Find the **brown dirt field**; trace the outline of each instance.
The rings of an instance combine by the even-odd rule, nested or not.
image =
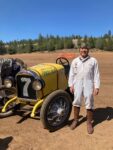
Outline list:
[[[68,125],[59,130],[56,131],[51,133],[49,131],[42,128],[42,125],[40,120],[30,119],[32,118],[26,117],[22,118],[22,116],[17,115],[6,118],[0,119],[0,150],[7,150],[5,149],[12,150],[56,150],[60,149],[65,150],[113,150],[113,141],[112,143],[113,135],[113,53],[107,52],[101,52],[97,51],[99,52],[93,52],[89,55],[91,55],[98,59],[101,77],[101,84],[100,93],[99,95],[95,97],[95,113],[94,120],[95,118],[94,129],[94,134],[90,135],[87,134],[86,125],[86,120],[84,119],[86,115],[84,104],[81,108],[80,117],[81,115],[81,124],[73,131],[71,131]],[[59,55],[66,53],[59,51],[61,52],[43,53],[22,54],[20,55],[8,55],[0,56],[0,57],[9,58],[14,57],[23,59],[28,65],[29,66],[42,62],[55,62],[55,60]],[[72,112],[69,120],[71,121],[73,118],[73,112]],[[74,54],[77,56],[78,54],[79,53]]]

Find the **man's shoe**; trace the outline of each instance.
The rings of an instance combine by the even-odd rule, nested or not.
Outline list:
[[[70,129],[73,130],[77,127],[78,121],[79,120],[74,120],[70,126]]]
[[[94,127],[93,129],[92,123],[87,121],[87,130],[88,134],[92,134],[94,131]]]
[[[92,124],[93,118],[93,110],[91,109],[87,109],[87,128],[88,134],[92,134],[94,131]]]

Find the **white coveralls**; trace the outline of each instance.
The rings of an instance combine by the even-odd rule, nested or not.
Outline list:
[[[71,66],[70,70],[68,83],[70,87],[74,85],[74,97],[73,106],[80,107],[81,105],[82,100],[82,96],[84,96],[84,98],[86,109],[94,109],[94,101],[93,94],[94,88],[99,88],[100,86],[100,81],[98,65],[97,60],[95,58],[88,56],[85,58],[78,57],[73,60]]]

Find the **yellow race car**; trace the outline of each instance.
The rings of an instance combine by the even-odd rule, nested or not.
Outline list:
[[[62,127],[67,121],[69,118],[71,112],[72,106],[72,98],[69,92],[68,85],[68,77],[70,66],[69,61],[65,58],[61,57],[56,60],[56,63],[43,63],[27,68],[29,69],[24,69],[17,74],[16,77],[16,96],[7,101],[2,109],[2,112],[0,113],[0,117],[6,117],[13,114],[14,112],[23,110],[28,107],[32,108],[30,116],[34,118],[37,117],[37,113],[40,113],[40,118],[44,127],[51,131],[53,131],[57,129]],[[4,83],[7,88],[11,87],[12,83],[11,79]]]

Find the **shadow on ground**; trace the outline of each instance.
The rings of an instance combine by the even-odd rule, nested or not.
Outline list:
[[[84,122],[86,121],[86,117],[83,117],[81,114],[79,117],[79,121],[77,126],[78,126]],[[71,125],[74,119],[70,120],[69,120],[67,124],[69,127]]]
[[[9,144],[13,139],[13,137],[11,136],[1,139],[0,137],[0,150],[7,150],[9,146]]]
[[[113,119],[113,108],[111,107],[107,107],[105,108],[96,108],[94,112],[94,124],[93,125],[95,126],[101,123],[106,120],[111,121],[109,120]]]
[[[111,121],[109,120],[113,119],[113,108],[111,107],[106,107],[104,108],[96,108],[94,111],[94,119],[93,126],[95,126],[107,120],[107,121]],[[87,117],[79,116],[79,119],[78,126],[87,120]],[[68,121],[68,126],[70,126],[73,121],[73,119]]]

